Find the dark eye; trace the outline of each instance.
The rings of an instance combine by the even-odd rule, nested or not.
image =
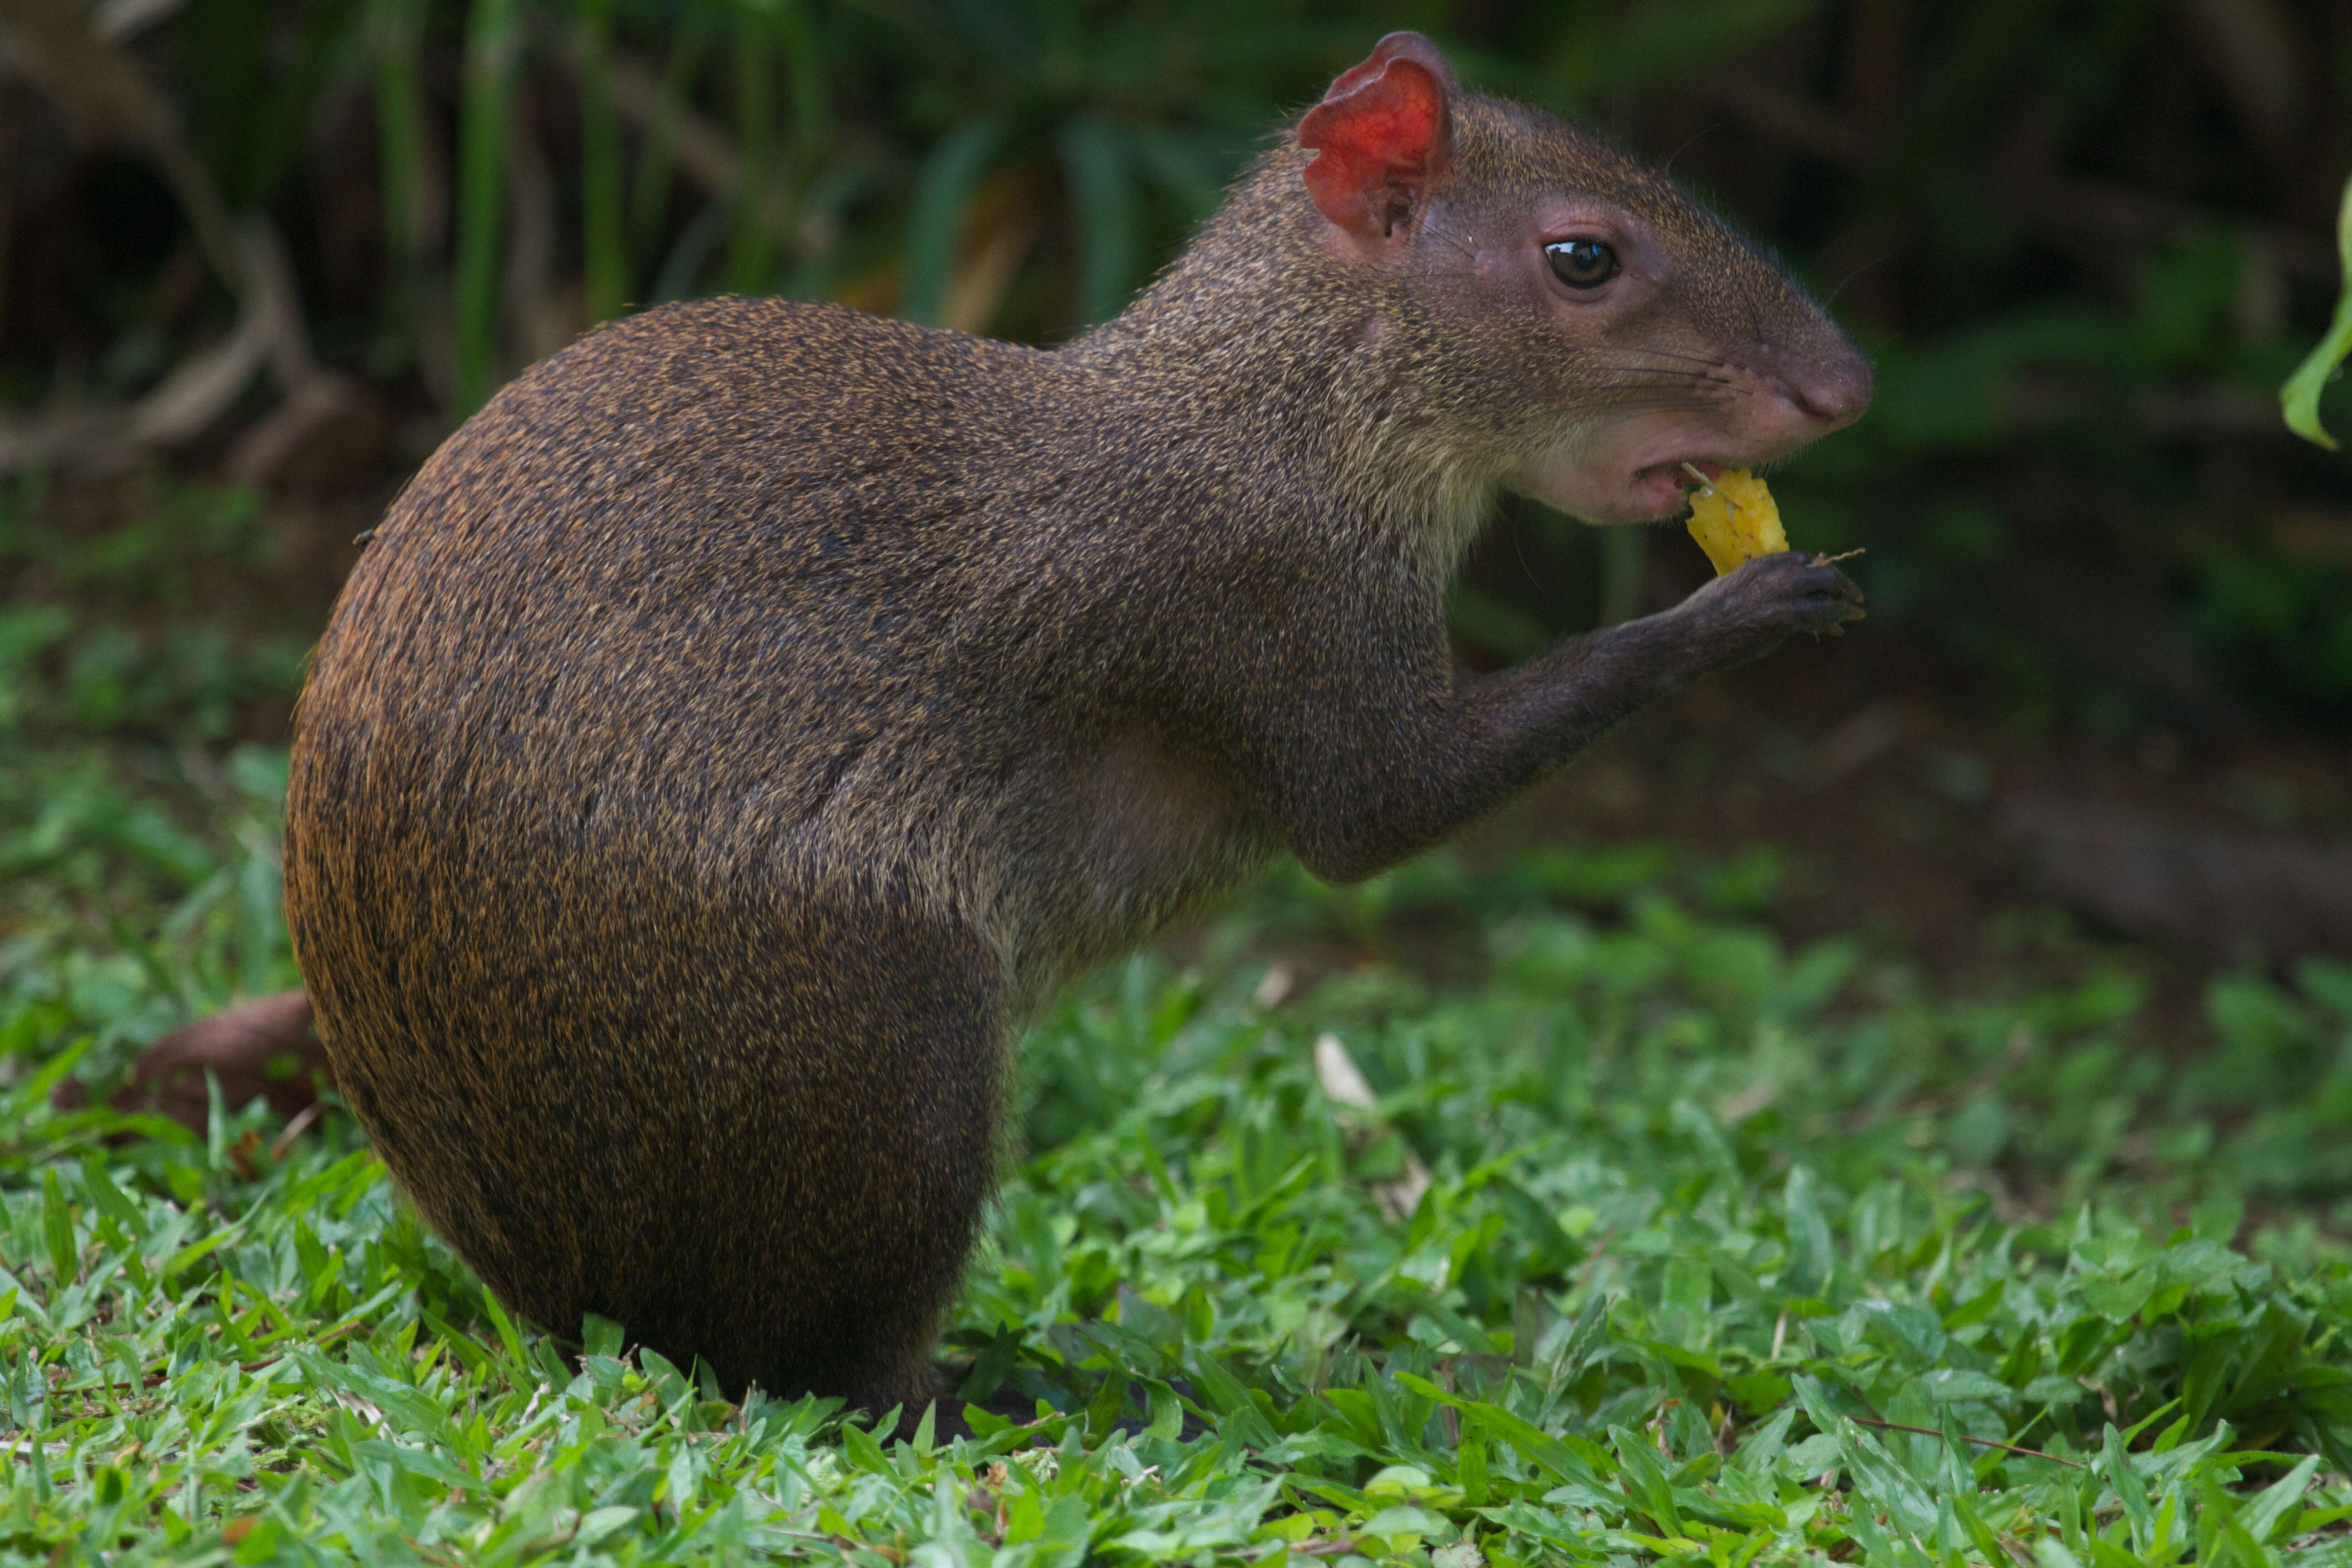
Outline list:
[[[1619,274],[1622,266],[1615,249],[1605,242],[1587,237],[1553,242],[1545,247],[1549,263],[1555,276],[1568,287],[1580,289],[1595,289]]]

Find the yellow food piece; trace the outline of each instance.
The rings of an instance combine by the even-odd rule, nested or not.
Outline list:
[[[1746,470],[1728,470],[1700,489],[1692,500],[1688,531],[1708,556],[1718,576],[1726,575],[1755,556],[1786,552],[1789,547],[1777,506],[1764,481]]]

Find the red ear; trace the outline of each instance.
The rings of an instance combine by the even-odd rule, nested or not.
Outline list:
[[[1412,196],[1443,169],[1447,151],[1447,100],[1457,86],[1450,67],[1433,43],[1417,33],[1401,32],[1383,37],[1367,60],[1336,78],[1322,101],[1303,119],[1297,131],[1301,146],[1318,154],[1304,173],[1310,195],[1326,218],[1350,233],[1366,239],[1382,237],[1411,210]]]

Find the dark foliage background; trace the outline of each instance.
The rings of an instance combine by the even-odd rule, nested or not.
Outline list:
[[[2352,9],[2331,0],[1486,0],[1373,7],[1292,0],[0,0],[0,1559],[742,1560],[1072,1563],[1108,1556],[1529,1568],[1550,1562],[1841,1560],[2352,1568],[2352,463],[2284,430],[2277,386],[2327,322],[2339,281],[2331,227],[2352,155]],[[364,531],[407,474],[504,376],[616,312],[699,291],[774,289],[1048,343],[1108,314],[1180,245],[1250,150],[1392,26],[1434,34],[1471,83],[1569,110],[1674,166],[1828,297],[1881,366],[1874,414],[1774,479],[1800,548],[1856,550],[1869,622],[1675,697],[1460,847],[1339,889],[1283,866],[1219,918],[1071,988],[1031,1033],[1007,1131],[1021,1146],[946,1342],[972,1399],[1017,1394],[1042,1415],[971,1446],[885,1445],[808,1405],[726,1402],[593,1318],[578,1348],[514,1322],[404,1206],[342,1115],[276,1117],[215,1076],[189,1126],[143,1112],[140,1074],[298,976],[278,901],[287,721],[306,656]],[[1678,527],[1599,531],[1513,505],[1468,565],[1455,608],[1465,659],[1498,664],[1567,631],[1671,603],[1706,570]],[[203,1059],[269,1082],[252,1042]]]
[[[2352,156],[2352,13],[2323,0],[1604,0],[1356,5],[1295,0],[0,0],[0,712],[14,732],[272,738],[356,534],[411,467],[504,376],[612,314],[696,292],[775,289],[1045,342],[1108,315],[1180,245],[1250,149],[1391,26],[1420,26],[1452,49],[1469,82],[1571,112],[1664,162],[1780,251],[1877,357],[1883,390],[1870,419],[1776,479],[1801,546],[1856,549],[1874,620],[1834,660],[1784,658],[1768,683],[1659,721],[1567,814],[1595,831],[1743,836],[1829,817],[1830,885],[1872,877],[1881,910],[1991,878],[1963,922],[2000,903],[2021,859],[2098,921],[2221,952],[2218,910],[2288,910],[2248,939],[2263,952],[2344,946],[2352,915],[2241,872],[2263,858],[2327,856],[2352,834],[2352,467],[2283,430],[2275,388],[2326,322],[2337,281],[2330,221]],[[1471,564],[1457,605],[1465,657],[1497,663],[1565,631],[1671,601],[1705,569],[1676,529],[1603,534],[1515,505]],[[2096,892],[2132,870],[2058,864],[2085,835],[2231,885],[2137,914]],[[1847,810],[1835,791],[1891,756],[1903,789]],[[2032,793],[2054,777],[2101,795],[2088,829]]]

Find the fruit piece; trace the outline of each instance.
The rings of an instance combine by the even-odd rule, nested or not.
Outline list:
[[[1775,501],[1763,480],[1746,470],[1727,470],[1710,482],[1700,474],[1701,487],[1692,500],[1688,531],[1706,553],[1719,576],[1727,574],[1754,556],[1787,552],[1789,546]]]

